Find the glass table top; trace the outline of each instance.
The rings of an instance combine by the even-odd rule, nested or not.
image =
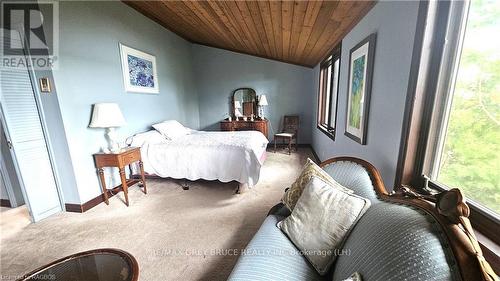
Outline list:
[[[117,252],[110,252],[95,250],[70,256],[55,262],[26,276],[25,280],[46,280],[83,281],[132,281],[137,280],[138,268],[136,261],[130,254],[124,252],[122,253],[118,250],[113,250]]]

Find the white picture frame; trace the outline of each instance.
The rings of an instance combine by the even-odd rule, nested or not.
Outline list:
[[[125,44],[119,43],[122,68],[122,72],[125,91],[138,93],[159,94],[159,89],[156,60],[155,56],[124,45]]]

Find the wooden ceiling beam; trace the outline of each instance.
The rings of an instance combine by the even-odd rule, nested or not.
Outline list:
[[[219,40],[222,40],[223,45],[227,45],[232,48],[236,48],[236,40],[232,39],[228,31],[221,27],[219,23],[217,22],[218,18],[211,15],[208,10],[204,6],[204,2],[192,1],[183,1],[184,4],[193,11],[193,13],[201,22],[203,24],[209,29],[210,29],[212,34],[216,34]]]
[[[171,12],[167,14],[170,16],[174,14],[183,20],[183,25],[190,29],[193,34],[196,33],[201,34],[196,37],[194,37],[192,41],[197,43],[198,42],[210,42],[214,39],[210,35],[209,29],[199,21],[195,14],[189,9],[186,9],[178,4],[174,2],[168,1],[161,1],[161,4],[166,7]]]
[[[216,14],[223,23],[226,28],[230,32],[233,37],[238,43],[239,47],[248,50],[252,49],[252,47],[249,43],[245,36],[242,32],[238,31],[233,21],[231,21],[229,11],[226,11],[224,5],[223,7],[224,2],[208,1],[208,4]]]
[[[283,57],[283,42],[282,21],[282,17],[281,8],[282,4],[281,1],[270,1],[269,4],[270,5],[271,21],[275,43],[276,53],[277,58],[281,59],[285,59]]]
[[[296,54],[297,48],[299,43],[300,35],[303,25],[305,15],[308,4],[308,2],[304,1],[295,1],[294,4],[293,18],[291,34],[290,47],[290,51],[291,61],[296,61]]]
[[[263,28],[264,28],[271,54],[273,57],[277,57],[279,58],[276,46],[276,42],[274,32],[272,20],[271,16],[271,12],[270,3],[266,1],[258,1],[257,3],[260,13],[260,17],[263,24]]]
[[[237,5],[233,2],[224,1],[220,2],[225,8],[226,13],[237,29],[241,36],[243,36],[247,43],[247,46],[251,46],[247,51],[254,54],[259,54],[260,47],[259,46],[252,35],[251,31],[250,31],[245,22],[239,20],[243,17]]]
[[[322,3],[322,4],[311,33],[307,42],[304,50],[301,57],[299,59],[308,63],[309,65],[314,59],[310,56],[313,49],[317,47],[317,43],[319,39],[327,27],[328,21],[330,20],[330,16],[339,4],[339,1],[326,1]]]
[[[282,4],[282,26],[283,34],[282,38],[283,42],[283,58],[284,60],[289,61],[291,56],[290,50],[291,34],[293,19],[294,2],[290,1],[283,1]]]
[[[248,10],[254,25],[256,29],[262,45],[266,56],[273,57],[273,52],[272,52],[270,44],[266,35],[266,31],[264,27],[261,15],[257,1],[246,1],[241,3],[246,5],[241,5],[243,6],[247,5],[246,6]]]
[[[242,22],[248,30],[257,47],[257,51],[259,55],[264,56],[268,56],[269,51],[265,49],[264,44],[262,41],[258,31],[257,28],[254,23],[253,18],[247,5],[246,2],[240,1],[236,1],[236,6],[237,6],[241,16]]]
[[[307,8],[305,13],[303,26],[299,37],[299,41],[295,55],[296,58],[301,59],[303,55],[306,45],[311,35],[312,30],[317,19],[322,5],[322,1],[312,1],[308,3]]]

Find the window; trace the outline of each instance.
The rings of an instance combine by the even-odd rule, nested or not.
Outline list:
[[[317,127],[331,138],[334,139],[335,134],[338,92],[341,47],[340,43],[333,51],[331,55],[320,64],[320,77],[319,86],[318,109],[318,116]]]
[[[500,3],[493,0],[480,0],[476,1],[435,1],[421,2],[421,8],[427,6],[426,20],[420,20],[416,41],[421,46],[416,49],[418,53],[412,60],[412,80],[409,84],[399,163],[395,185],[409,184],[417,188],[425,188],[427,181],[430,188],[441,190],[457,187],[463,192],[471,209],[471,223],[476,230],[496,243],[500,244],[500,175],[500,89],[500,39],[494,36],[500,29]],[[423,191],[433,192],[428,189]]]
[[[458,38],[462,43],[455,51],[454,62],[455,66],[450,75],[450,85],[442,95],[446,96],[443,106],[443,120],[437,132],[437,147],[431,161],[430,178],[442,186],[451,187],[459,187],[468,199],[483,207],[485,211],[500,215],[500,40],[491,36],[500,30],[500,5],[494,1],[471,1],[468,12],[462,18],[462,25],[465,27]]]

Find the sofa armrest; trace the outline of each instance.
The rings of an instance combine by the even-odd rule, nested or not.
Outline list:
[[[268,217],[270,215],[273,215],[285,217],[289,216],[291,213],[291,212],[291,211],[281,202],[272,207],[268,213]]]

